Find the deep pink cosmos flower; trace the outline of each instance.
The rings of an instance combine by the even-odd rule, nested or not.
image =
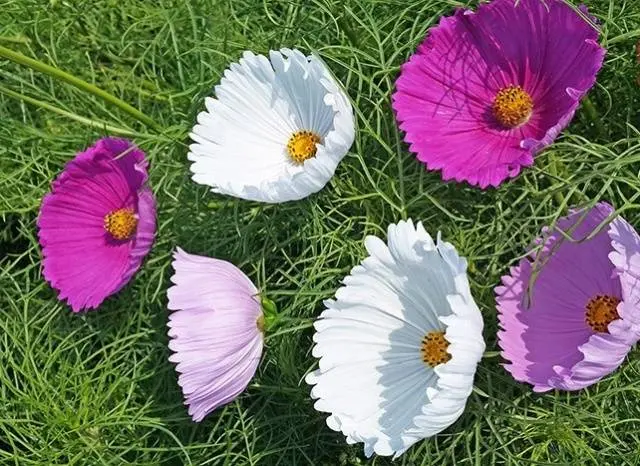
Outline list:
[[[497,186],[509,177],[517,176],[522,167],[532,165],[534,155],[553,141],[572,119],[580,100],[593,85],[597,74],[602,65],[605,50],[597,44],[598,31],[562,0],[495,0],[490,3],[481,5],[475,13],[469,10],[458,10],[453,17],[444,17],[401,70],[393,97],[393,107],[410,149],[430,170],[442,170],[443,180],[454,179],[482,187]]]
[[[523,259],[502,280],[503,285],[496,288],[500,324],[503,330],[497,334],[504,358],[511,362],[504,366],[516,380],[531,383],[538,392],[554,389],[575,390],[587,387],[613,371],[622,363],[630,349],[640,338],[640,238],[632,226],[619,216],[599,231],[599,227],[613,214],[613,207],[601,202],[589,211],[574,211],[567,217],[560,219],[553,231],[545,230],[543,237],[536,242],[542,248]],[[560,231],[564,232],[575,241],[565,238]]]
[[[216,408],[232,401],[246,388],[256,371],[263,350],[263,332],[265,323],[258,291],[248,277],[231,263],[222,260],[189,254],[178,248],[174,255],[173,265],[175,272],[171,279],[174,285],[168,291],[169,309],[173,311],[169,318],[169,347],[173,352],[169,360],[177,364],[176,369],[179,374],[178,382],[183,392],[188,411],[194,421],[198,422]]]
[[[74,312],[98,307],[107,297],[117,292],[128,283],[151,248],[155,234],[155,199],[147,184],[147,164],[144,153],[127,140],[104,138],[69,162],[52,185],[52,190],[43,199],[37,224],[39,239],[43,254],[43,275],[53,288],[59,290],[59,300],[67,300]]]

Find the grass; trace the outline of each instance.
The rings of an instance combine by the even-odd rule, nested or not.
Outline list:
[[[363,239],[366,234],[384,235],[387,224],[407,217],[423,221],[430,232],[441,231],[469,260],[472,289],[483,314],[488,351],[495,351],[496,319],[492,289],[542,227],[566,212],[568,203],[609,199],[636,227],[640,226],[640,88],[634,83],[640,68],[634,61],[634,44],[640,37],[639,0],[592,0],[588,5],[601,22],[608,55],[588,107],[582,106],[569,130],[516,180],[488,192],[441,181],[438,174],[426,172],[406,150],[391,114],[390,95],[398,68],[441,14],[450,13],[456,2],[439,0],[0,0],[0,44],[64,71],[126,101],[157,122],[163,131],[157,132],[106,101],[27,67],[0,61],[0,464],[15,465],[159,465],[388,465],[386,458],[364,459],[360,446],[346,446],[341,435],[329,430],[313,407],[303,377],[313,366],[310,324],[350,268],[364,257]],[[347,87],[357,113],[358,139],[325,190],[303,201],[279,205],[263,205],[213,195],[190,181],[186,157],[189,128],[227,64],[247,49],[262,53],[285,45],[318,52]],[[94,313],[73,316],[42,279],[35,225],[40,200],[53,178],[72,155],[106,133],[130,136],[147,152],[152,162],[151,182],[159,202],[159,235],[152,252],[132,284]],[[393,464],[518,465],[640,465],[640,356],[632,350],[624,366],[600,383],[582,392],[537,395],[511,379],[496,357],[484,359],[477,373],[476,388],[461,419],[443,433],[412,448]],[[171,251],[177,244],[191,252],[229,259],[243,268],[289,318],[285,333],[270,338],[258,374],[244,395],[197,426],[186,416],[173,367],[167,362],[166,299]]]

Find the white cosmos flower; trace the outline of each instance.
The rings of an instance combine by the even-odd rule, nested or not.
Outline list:
[[[212,191],[250,200],[275,203],[301,199],[322,189],[334,174],[337,166],[352,145],[355,131],[353,111],[348,98],[320,58],[312,55],[308,57],[297,50],[270,51],[269,58],[246,51],[240,61],[229,66],[215,91],[216,98],[205,98],[206,110],[198,115],[197,122],[190,136],[195,143],[190,146],[189,160],[194,162],[191,167],[194,181],[212,187]]]
[[[315,329],[313,356],[320,358],[319,369],[307,376],[307,383],[314,385],[311,393],[318,411],[330,413],[327,422],[329,427],[344,434],[348,443],[364,442],[365,455],[400,455],[415,442],[439,433],[458,419],[472,390],[474,375],[485,348],[482,317],[471,295],[466,274],[466,260],[460,257],[452,245],[437,238],[437,245],[419,222],[415,228],[411,220],[388,227],[388,246],[377,237],[368,237],[365,243],[369,256],[346,277],[334,300],[325,301],[326,309],[314,325]]]

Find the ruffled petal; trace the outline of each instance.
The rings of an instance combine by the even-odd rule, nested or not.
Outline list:
[[[189,160],[193,162],[191,169],[195,182],[211,186],[214,192],[262,202],[283,202],[303,198],[322,189],[333,175],[337,166],[352,145],[354,137],[354,115],[346,94],[335,81],[322,61],[316,56],[307,57],[297,50],[284,49],[270,52],[269,58],[246,51],[238,63],[232,64],[216,89],[216,97],[205,100],[207,111],[198,114],[198,123],[193,129],[191,136],[195,143],[190,146]],[[287,142],[298,131],[311,131],[321,138],[315,155],[300,164],[293,162],[287,152]]]
[[[174,284],[168,291],[169,309],[174,311],[169,318],[169,347],[173,353],[170,358],[179,374],[178,382],[183,392],[188,410],[194,421],[198,422],[216,408],[232,401],[245,389],[255,373],[262,353],[263,338],[258,326],[258,319],[262,313],[255,286],[239,269],[226,261],[188,254],[178,248],[174,256],[173,266],[176,272],[171,279]]]
[[[138,193],[137,213],[138,219],[138,224],[134,240],[132,246],[129,251],[129,262],[126,270],[122,277],[120,288],[125,286],[141,266],[142,262],[150,251],[155,239],[156,229],[156,201],[151,189],[145,186]]]
[[[531,165],[535,153],[551,143],[572,118],[581,98],[593,85],[605,53],[597,43],[598,31],[561,0],[522,0],[516,4],[511,0],[495,0],[490,3],[480,5],[476,13],[469,10],[458,10],[453,17],[443,18],[402,68],[393,97],[393,106],[406,141],[428,169],[442,170],[443,180],[454,179],[482,187],[497,186],[507,178],[516,176],[522,167]],[[525,124],[511,130],[501,126],[493,115],[492,106],[498,91],[510,86],[521,86],[533,99],[533,113]],[[567,66],[566,56],[576,57],[574,67]]]
[[[591,335],[588,341],[579,347],[579,351],[583,354],[583,359],[571,367],[559,365],[552,367],[556,373],[548,382],[551,387],[564,390],[578,390],[590,386],[615,370],[624,362],[626,356],[637,339],[625,320],[616,320],[608,326],[609,333],[600,333]]]
[[[636,342],[640,335],[640,237],[634,228],[622,218],[618,217],[610,223],[609,233],[612,243],[613,251],[609,254],[609,258],[616,268],[621,284],[623,301],[619,306],[619,314],[630,326],[630,331],[635,334]]]
[[[68,163],[62,172],[52,184],[52,191],[43,198],[37,224],[39,239],[43,253],[43,276],[59,293],[59,299],[67,301],[74,312],[98,307],[106,298],[121,289],[131,279],[151,245],[155,231],[155,202],[151,193],[144,185],[147,179],[145,154],[127,140],[104,138]],[[108,213],[125,208],[134,209],[138,218],[137,234],[144,246],[136,249],[135,241],[116,241],[104,230],[104,218]],[[144,194],[144,200],[139,202],[138,190]]]
[[[374,454],[398,456],[417,441],[436,434],[454,422],[462,413],[472,385],[476,366],[484,350],[481,316],[471,297],[466,276],[466,261],[459,257],[452,245],[439,241],[436,245],[420,223],[416,227],[410,220],[389,226],[387,244],[375,237],[368,237],[365,244],[370,255],[345,278],[343,287],[336,292],[336,299],[325,301],[326,309],[314,325],[315,330],[313,355],[319,359],[319,369],[309,374],[306,381],[313,386],[312,393],[317,411],[330,413],[326,424],[332,429],[343,432],[348,443],[363,442],[366,456]],[[432,368],[422,360],[421,350],[423,337],[432,332],[444,332],[452,357],[450,361]]]

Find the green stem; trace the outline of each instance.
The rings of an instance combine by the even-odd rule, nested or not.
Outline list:
[[[551,161],[549,168],[549,172],[555,179],[560,179],[559,171],[560,172],[559,168],[564,168],[560,167],[560,163],[558,159],[552,154],[550,155]],[[565,202],[564,196],[562,192],[558,190],[553,195],[556,202],[558,203],[559,207],[563,206]]]
[[[606,133],[605,129],[598,115],[597,109],[593,103],[588,96],[585,96],[582,101],[585,112],[587,116],[593,123],[595,127],[597,133],[599,137],[605,137]]]
[[[343,16],[338,16],[337,22],[341,29],[345,34],[353,46],[357,46],[359,41],[357,36],[354,32],[350,25],[348,20]]]
[[[161,133],[163,128],[151,118],[124,101],[101,89],[94,85],[80,79],[55,67],[13,51],[0,45],[0,58],[4,58],[20,65],[26,66],[37,71],[51,76],[74,86],[104,100],[109,103],[117,107],[135,119]]]
[[[4,94],[27,103],[35,105],[71,119],[83,124],[114,134],[131,137],[132,136],[136,136],[138,133],[122,128],[109,125],[103,122],[93,120],[83,117],[30,97],[8,89],[0,85],[0,94]]]

